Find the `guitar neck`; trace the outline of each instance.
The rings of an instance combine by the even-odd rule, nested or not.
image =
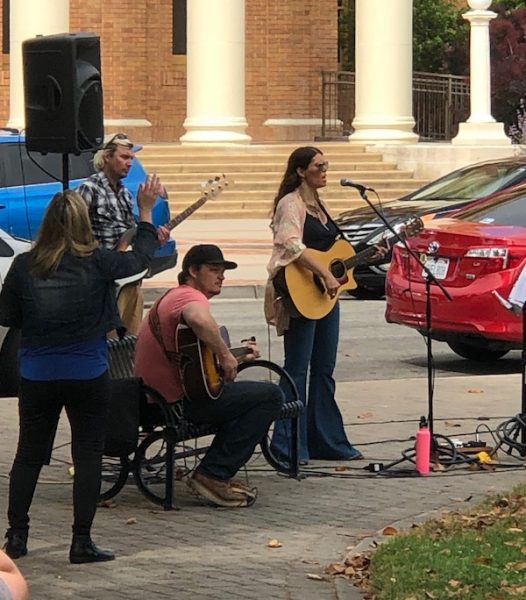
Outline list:
[[[203,206],[208,199],[208,196],[203,196],[195,202],[165,224],[165,227],[170,230],[174,229],[178,225],[186,219],[202,206]]]
[[[243,347],[229,348],[230,352],[234,355],[236,359],[237,359],[239,363],[241,359],[246,356],[253,353],[253,349],[249,347],[245,346],[241,346]]]
[[[371,245],[370,247],[358,253],[346,260],[344,262],[347,270],[351,269],[359,265],[366,263],[377,251],[376,245]],[[394,236],[385,239],[384,241],[390,242],[394,239],[399,239],[404,240],[407,236],[406,231],[401,231],[396,237]]]

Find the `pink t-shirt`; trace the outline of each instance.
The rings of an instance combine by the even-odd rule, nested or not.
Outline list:
[[[144,382],[159,391],[169,403],[181,400],[184,395],[178,370],[168,359],[149,326],[148,315],[143,320],[139,329],[135,352],[135,360],[134,371],[136,376],[142,378]],[[175,350],[175,332],[180,320],[183,309],[191,302],[199,302],[209,307],[209,301],[203,293],[188,285],[180,285],[165,295],[158,307],[159,320],[164,343],[167,350]]]

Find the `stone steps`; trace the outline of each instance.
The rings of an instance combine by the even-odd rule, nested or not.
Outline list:
[[[267,218],[273,200],[290,154],[299,144],[255,144],[244,146],[183,146],[179,144],[153,143],[145,146],[140,152],[140,158],[147,171],[159,175],[169,194],[172,215],[176,215],[199,198],[202,193],[202,184],[217,175],[225,174],[229,184],[216,199],[208,202],[195,213],[192,218]],[[316,145],[325,155],[330,164],[328,185],[321,192],[334,214],[359,206],[364,203],[356,190],[339,186],[341,177],[348,177],[376,190],[382,201],[399,198],[422,186],[426,181],[413,179],[411,171],[398,170],[394,162],[383,161],[380,153],[366,151],[364,147],[338,142],[326,142]],[[376,200],[375,194],[371,192],[369,196],[372,201]]]

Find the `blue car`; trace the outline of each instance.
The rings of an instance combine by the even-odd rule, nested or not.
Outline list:
[[[0,213],[0,229],[17,238],[34,240],[48,204],[55,193],[62,189],[62,155],[52,154],[28,153],[22,136],[17,133],[5,131],[0,133],[0,204],[5,207]],[[69,188],[75,188],[94,172],[92,163],[93,153],[87,152],[77,156],[69,154]],[[175,266],[177,259],[176,241],[170,240],[157,250],[148,277]],[[145,181],[147,174],[139,159],[135,158],[128,176],[123,180],[135,199],[140,184]],[[153,209],[153,222],[157,226],[166,224],[170,219],[168,200],[159,197]],[[138,209],[136,204],[134,211],[138,216]]]

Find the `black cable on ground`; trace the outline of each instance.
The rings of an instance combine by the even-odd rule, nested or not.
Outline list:
[[[526,414],[517,414],[516,416],[503,422],[497,426],[496,435],[499,441],[496,449],[501,448],[509,455],[512,455],[515,451],[518,455],[519,460],[526,460],[526,444],[521,441],[523,434],[526,430]]]

